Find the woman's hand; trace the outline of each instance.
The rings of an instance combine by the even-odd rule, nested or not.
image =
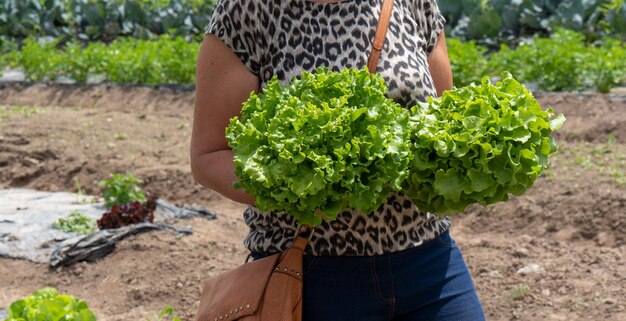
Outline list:
[[[453,79],[445,38],[445,34],[442,30],[435,47],[428,57],[429,70],[435,86],[437,94],[437,96],[442,96],[443,91],[451,89],[453,86]]]
[[[248,99],[251,92],[259,90],[259,80],[221,40],[211,34],[207,34],[200,48],[196,69],[196,79],[195,104],[190,151],[191,168],[195,180],[201,184],[235,201],[248,204],[255,204],[254,198],[240,190],[233,189],[232,185],[237,179],[234,172],[233,154],[227,144],[225,137],[225,129],[228,125],[231,118],[239,115],[243,103]]]

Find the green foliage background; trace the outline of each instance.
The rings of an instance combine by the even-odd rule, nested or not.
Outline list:
[[[121,36],[129,36],[141,39],[148,39],[157,35],[166,34],[192,39],[199,39],[208,23],[215,0],[3,0],[0,5],[0,37],[7,39],[21,39],[34,36],[69,37],[84,41],[91,40],[98,40],[109,42]]]
[[[216,0],[3,0],[0,6],[0,37],[11,39],[21,39],[31,36],[67,36],[83,40],[101,40],[109,42],[121,36],[129,36],[144,39],[165,33],[190,39],[200,39]],[[612,35],[622,39],[626,39],[626,4],[624,0],[521,0],[517,1],[497,0],[438,0],[440,8],[447,21],[447,32],[450,36],[466,40],[477,40],[483,44],[496,45],[502,42],[515,42],[517,38],[538,34],[548,35],[558,28],[565,28],[583,33],[588,40],[608,35]]]
[[[195,81],[195,63],[201,39],[216,0],[4,0],[0,5],[0,74],[5,67],[22,69],[28,81],[53,81],[64,76],[78,83],[97,82],[150,85],[193,85]],[[498,76],[504,71],[510,71],[516,79],[541,90],[554,91],[593,90],[608,93],[613,87],[623,85],[626,80],[626,0],[525,0],[513,1],[491,0],[437,0],[447,21],[448,47],[456,87],[480,81],[483,76]]]
[[[501,42],[515,43],[520,38],[537,34],[548,35],[558,29],[567,29],[582,33],[587,39],[592,41],[600,37],[609,36],[626,39],[626,0],[521,0],[517,1],[499,0],[438,0],[441,10],[447,21],[446,30],[449,36],[466,40],[476,40],[482,44],[496,46]]]
[[[454,86],[465,86],[473,82],[478,83],[483,75],[497,75],[504,71],[510,71],[516,79],[525,83],[534,83],[539,89],[547,91],[568,91],[591,90],[605,93],[617,86],[623,85],[626,80],[626,45],[621,41],[612,37],[606,36],[593,42],[586,41],[582,33],[564,29],[557,29],[549,38],[536,36],[519,43],[516,47],[511,47],[503,43],[497,51],[489,51],[488,47],[477,44],[473,41],[463,42],[458,39],[451,38],[447,39],[449,54],[454,76]]]

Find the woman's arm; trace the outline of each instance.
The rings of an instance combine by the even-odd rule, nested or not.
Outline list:
[[[259,81],[257,76],[250,72],[234,53],[220,40],[211,34],[207,34],[200,48],[196,69],[196,81],[195,104],[190,151],[191,168],[195,180],[201,184],[235,201],[248,204],[255,204],[254,198],[240,190],[233,189],[232,185],[237,179],[234,172],[233,154],[225,138],[225,129],[228,125],[231,118],[239,115],[243,103],[248,99],[251,92],[259,90]]]
[[[437,96],[441,96],[444,90],[448,90],[452,88],[453,84],[453,78],[449,59],[447,49],[444,32],[442,31],[435,46],[435,47],[428,57],[429,70],[435,85]]]

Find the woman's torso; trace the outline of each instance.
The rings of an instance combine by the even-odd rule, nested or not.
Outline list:
[[[346,68],[363,68],[367,63],[380,12],[381,0],[350,0],[337,3],[316,3],[308,1],[254,0],[222,0],[216,5],[208,31],[224,41],[250,70],[260,77],[261,89],[275,74],[283,84],[304,71],[313,71],[319,67],[328,67],[331,71]],[[449,228],[450,221],[430,213],[421,213],[406,196],[396,194],[389,197],[387,203],[371,214],[349,209],[341,213],[335,221],[322,223],[317,229],[306,254],[314,255],[374,255],[399,251],[416,246],[439,235]],[[436,93],[428,68],[427,55],[433,49],[444,22],[434,1],[396,0],[387,34],[385,46],[379,61],[377,70],[389,85],[389,97],[408,107]],[[292,217],[281,213],[264,213],[251,206],[243,214],[250,231],[243,244],[253,252],[275,253],[286,248],[293,240],[296,222]]]

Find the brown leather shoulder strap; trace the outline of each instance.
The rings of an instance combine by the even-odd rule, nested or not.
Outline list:
[[[387,31],[393,7],[394,1],[392,0],[384,0],[383,3],[378,23],[374,41],[373,40],[371,53],[368,62],[368,69],[370,73],[375,73],[377,65],[379,58],[384,46]]]

